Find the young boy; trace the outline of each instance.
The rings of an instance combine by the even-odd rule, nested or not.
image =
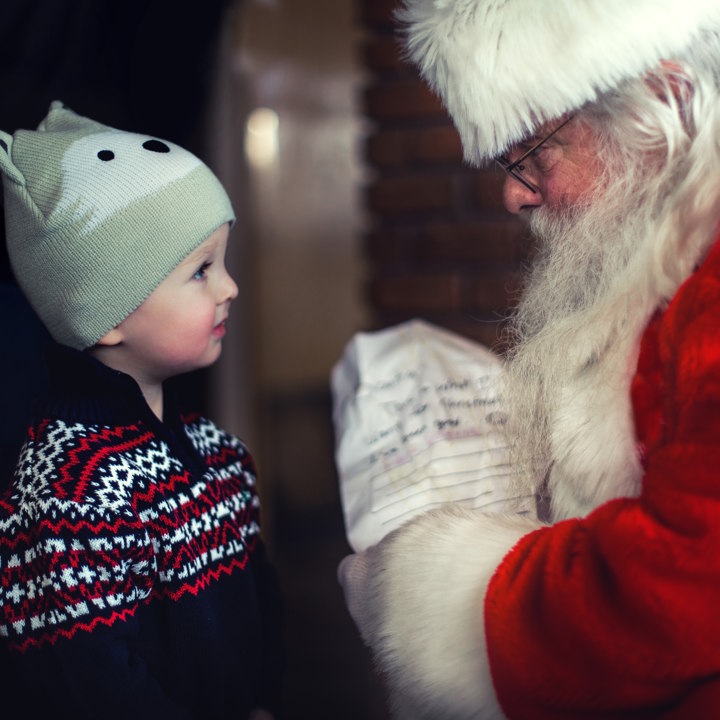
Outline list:
[[[228,197],[213,173],[193,155],[174,144],[104,126],[54,103],[38,130],[0,133],[0,169],[3,181],[8,253],[19,285],[56,342],[49,355],[50,391],[29,429],[9,491],[0,498],[0,645],[4,659],[4,697],[30,717],[115,718],[273,719],[278,713],[280,649],[278,590],[260,538],[254,467],[245,445],[201,416],[183,413],[164,390],[164,381],[178,374],[208,366],[219,357],[229,308],[238,291],[224,264],[229,227],[235,219]]]

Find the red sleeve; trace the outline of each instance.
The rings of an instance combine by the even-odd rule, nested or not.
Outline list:
[[[491,673],[500,704],[509,718],[544,720],[564,718],[681,718],[720,717],[720,666],[720,304],[720,245],[716,245],[700,270],[683,285],[659,322],[653,343],[660,368],[663,390],[658,431],[649,434],[642,493],[638,499],[618,499],[603,505],[585,519],[565,521],[526,536],[502,562],[486,594],[485,618]]]

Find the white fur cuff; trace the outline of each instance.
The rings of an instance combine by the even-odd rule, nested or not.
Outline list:
[[[538,522],[524,517],[485,514],[455,506],[424,514],[392,534],[370,553],[369,583],[376,605],[366,639],[373,649],[390,687],[395,718],[412,720],[498,719],[503,717],[496,700],[490,676],[485,642],[483,606],[488,583],[502,559],[521,537],[540,526]]]

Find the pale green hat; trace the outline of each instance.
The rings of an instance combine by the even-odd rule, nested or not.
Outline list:
[[[120,131],[74,113],[56,101],[36,131],[19,130],[12,135],[0,131],[0,169],[2,173],[7,246],[13,272],[27,298],[55,340],[80,350],[91,346],[136,309],[180,261],[223,224],[235,220],[229,197],[216,177],[196,156],[174,144],[150,136]]]

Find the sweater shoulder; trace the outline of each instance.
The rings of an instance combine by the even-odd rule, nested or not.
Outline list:
[[[149,429],[139,424],[117,426],[71,422],[61,419],[45,419],[30,427],[16,467],[13,487],[27,499],[29,495],[36,499],[43,496],[52,496],[60,500],[88,504],[101,501],[101,507],[114,507],[118,504],[102,494],[114,488],[116,493],[121,493],[143,477],[149,481],[181,470],[181,465],[172,455],[168,446]]]
[[[189,415],[182,418],[184,430],[194,450],[202,459],[206,466],[217,470],[223,468],[227,471],[231,469],[243,475],[253,486],[256,478],[256,471],[253,458],[247,445],[236,436],[222,429],[211,420],[201,415]]]

